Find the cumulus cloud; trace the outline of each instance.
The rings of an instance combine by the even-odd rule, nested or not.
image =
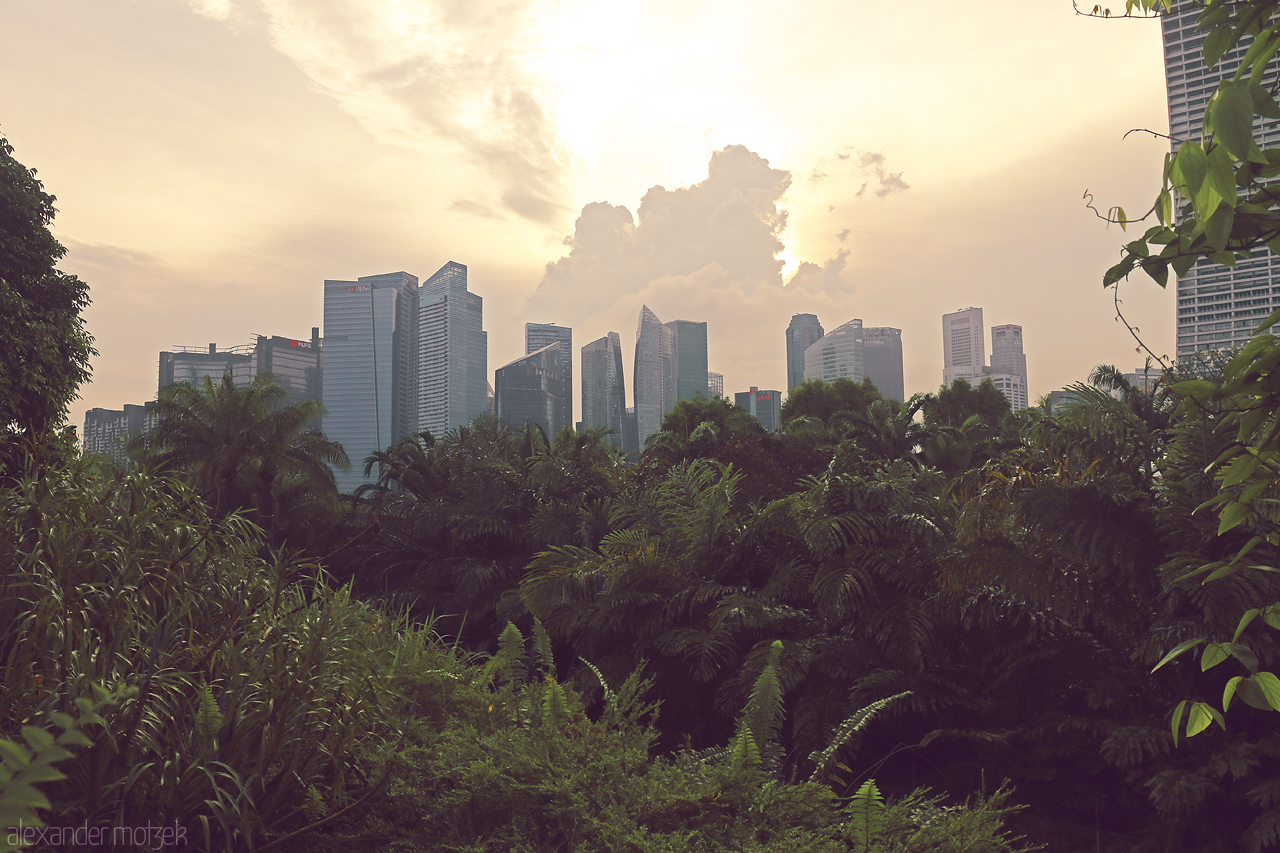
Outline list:
[[[821,310],[833,318],[852,309],[853,284],[847,249],[820,263],[802,261],[789,281],[784,281],[782,260],[787,214],[780,204],[793,179],[788,170],[772,168],[766,159],[738,144],[712,154],[706,179],[687,187],[654,186],[644,195],[634,217],[627,207],[597,201],[585,206],[567,243],[570,253],[547,266],[539,286],[519,314],[532,320],[542,317],[573,326],[582,344],[613,330],[623,332],[624,349],[633,343],[631,330],[643,303],[664,319],[707,320],[712,371],[727,372],[726,382],[774,387],[783,381],[778,353],[791,313]]]
[[[550,222],[566,211],[564,176],[573,159],[571,150],[556,130],[539,77],[532,69],[530,35],[538,30],[539,0],[424,0],[418,3],[381,0],[188,0],[194,12],[216,20],[254,21],[264,27],[273,45],[380,141],[428,153],[438,151],[441,140],[484,173],[493,204],[480,203],[479,208],[498,208],[536,222]],[[485,215],[465,205],[459,210]]]

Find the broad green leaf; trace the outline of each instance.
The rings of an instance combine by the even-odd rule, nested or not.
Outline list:
[[[33,752],[39,753],[49,748],[54,742],[55,738],[53,734],[41,728],[33,726],[23,726],[21,731],[25,740]]]
[[[1162,658],[1152,670],[1153,673],[1186,651],[1204,642],[1203,638],[1198,639],[1187,640],[1177,646]]]
[[[1158,221],[1162,223],[1171,223],[1173,220],[1173,206],[1172,197],[1169,191],[1166,189],[1160,193],[1156,203],[1156,212]]]
[[[1230,44],[1234,41],[1234,32],[1232,28],[1220,26],[1212,30],[1204,40],[1203,49],[1205,63],[1208,68],[1212,68],[1229,48]]]
[[[1212,188],[1226,204],[1234,208],[1238,197],[1238,189],[1235,165],[1225,147],[1221,145],[1217,145],[1207,153],[1208,165],[1205,180],[1206,187]]]
[[[1211,643],[1206,646],[1202,653],[1201,662],[1201,670],[1205,671],[1227,659],[1228,653],[1221,643]]]
[[[1218,390],[1216,385],[1206,380],[1198,379],[1194,380],[1186,380],[1170,385],[1170,391],[1181,396],[1189,396],[1201,400],[1206,399],[1214,394]]]
[[[1255,83],[1250,83],[1249,89],[1254,111],[1259,115],[1274,119],[1280,119],[1280,106],[1265,87]]]
[[[1225,507],[1220,516],[1220,522],[1217,535],[1220,536],[1243,523],[1251,513],[1251,509],[1248,505],[1235,501],[1231,501]]]
[[[1223,471],[1221,483],[1224,488],[1238,484],[1252,475],[1257,469],[1259,465],[1259,460],[1257,456],[1251,454],[1247,454],[1238,457]]]
[[[1223,712],[1227,711],[1238,687],[1243,680],[1243,676],[1235,676],[1229,680],[1224,689],[1223,700]]]
[[[1180,723],[1189,703],[1188,700],[1183,700],[1178,703],[1173,712],[1171,726],[1174,744],[1176,746],[1179,738],[1180,730]]]
[[[1270,672],[1260,672],[1253,676],[1254,683],[1259,687],[1267,702],[1274,709],[1280,712],[1280,678]]]
[[[1235,209],[1228,202],[1220,202],[1212,214],[1205,223],[1205,237],[1211,247],[1217,252],[1223,252],[1229,240],[1235,216]],[[1223,263],[1221,259],[1214,258],[1219,263]],[[1235,265],[1228,262],[1228,266]],[[1230,258],[1233,263],[1234,258]]]
[[[1168,263],[1158,258],[1146,258],[1140,263],[1143,269],[1156,283],[1162,287],[1166,287],[1168,280]]]
[[[1254,608],[1247,611],[1241,618],[1233,638],[1233,642],[1239,639],[1243,632],[1261,612],[1258,608]]]
[[[1255,653],[1247,646],[1236,643],[1225,644],[1226,650],[1252,673],[1257,673],[1259,662]]]
[[[1214,137],[1225,145],[1229,153],[1237,160],[1246,161],[1255,145],[1252,134],[1253,106],[1248,83],[1244,80],[1224,82],[1210,105]]]
[[[1176,156],[1176,167],[1182,178],[1186,188],[1188,197],[1197,194],[1204,182],[1208,167],[1208,159],[1203,148],[1197,141],[1187,141],[1180,146]]]
[[[1191,707],[1187,717],[1186,736],[1191,737],[1205,730],[1213,720],[1209,706],[1201,702],[1196,702]]]

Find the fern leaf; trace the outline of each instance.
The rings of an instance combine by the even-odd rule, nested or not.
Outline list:
[[[777,740],[785,711],[782,691],[777,672],[777,668],[783,648],[782,640],[775,640],[770,648],[765,666],[755,683],[743,715],[743,721],[749,730],[756,745],[761,747],[774,744]]]
[[[850,838],[853,842],[855,851],[869,851],[872,845],[883,832],[885,825],[885,804],[873,779],[867,779],[855,794],[846,808],[849,817],[848,830]]]
[[[810,777],[810,782],[821,782],[825,780],[839,751],[853,735],[865,728],[872,718],[884,708],[895,701],[909,695],[911,691],[905,691],[882,699],[860,708],[844,720],[837,729],[827,747],[820,752],[813,753],[809,758],[818,764]]]
[[[535,616],[533,625],[534,645],[534,650],[544,675],[554,676],[556,671],[550,637],[542,623]]]

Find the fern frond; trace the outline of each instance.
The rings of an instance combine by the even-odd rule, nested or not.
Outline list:
[[[837,729],[827,747],[820,752],[813,753],[809,758],[818,764],[810,777],[810,782],[824,782],[839,751],[853,735],[860,731],[884,708],[895,701],[908,695],[910,692],[903,692],[874,702],[859,709],[845,719]]]

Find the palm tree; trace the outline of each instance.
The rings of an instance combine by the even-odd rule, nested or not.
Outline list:
[[[130,450],[158,469],[186,472],[215,515],[221,518],[237,510],[247,510],[275,546],[283,543],[289,531],[307,527],[317,511],[335,506],[336,496],[332,467],[346,468],[349,462],[341,447],[319,431],[306,427],[323,413],[322,405],[308,399],[292,405],[281,404],[288,391],[268,372],[261,373],[246,387],[237,387],[229,373],[217,384],[207,375],[199,386],[184,381],[164,388],[156,404],[159,421],[154,433],[132,441]]]

